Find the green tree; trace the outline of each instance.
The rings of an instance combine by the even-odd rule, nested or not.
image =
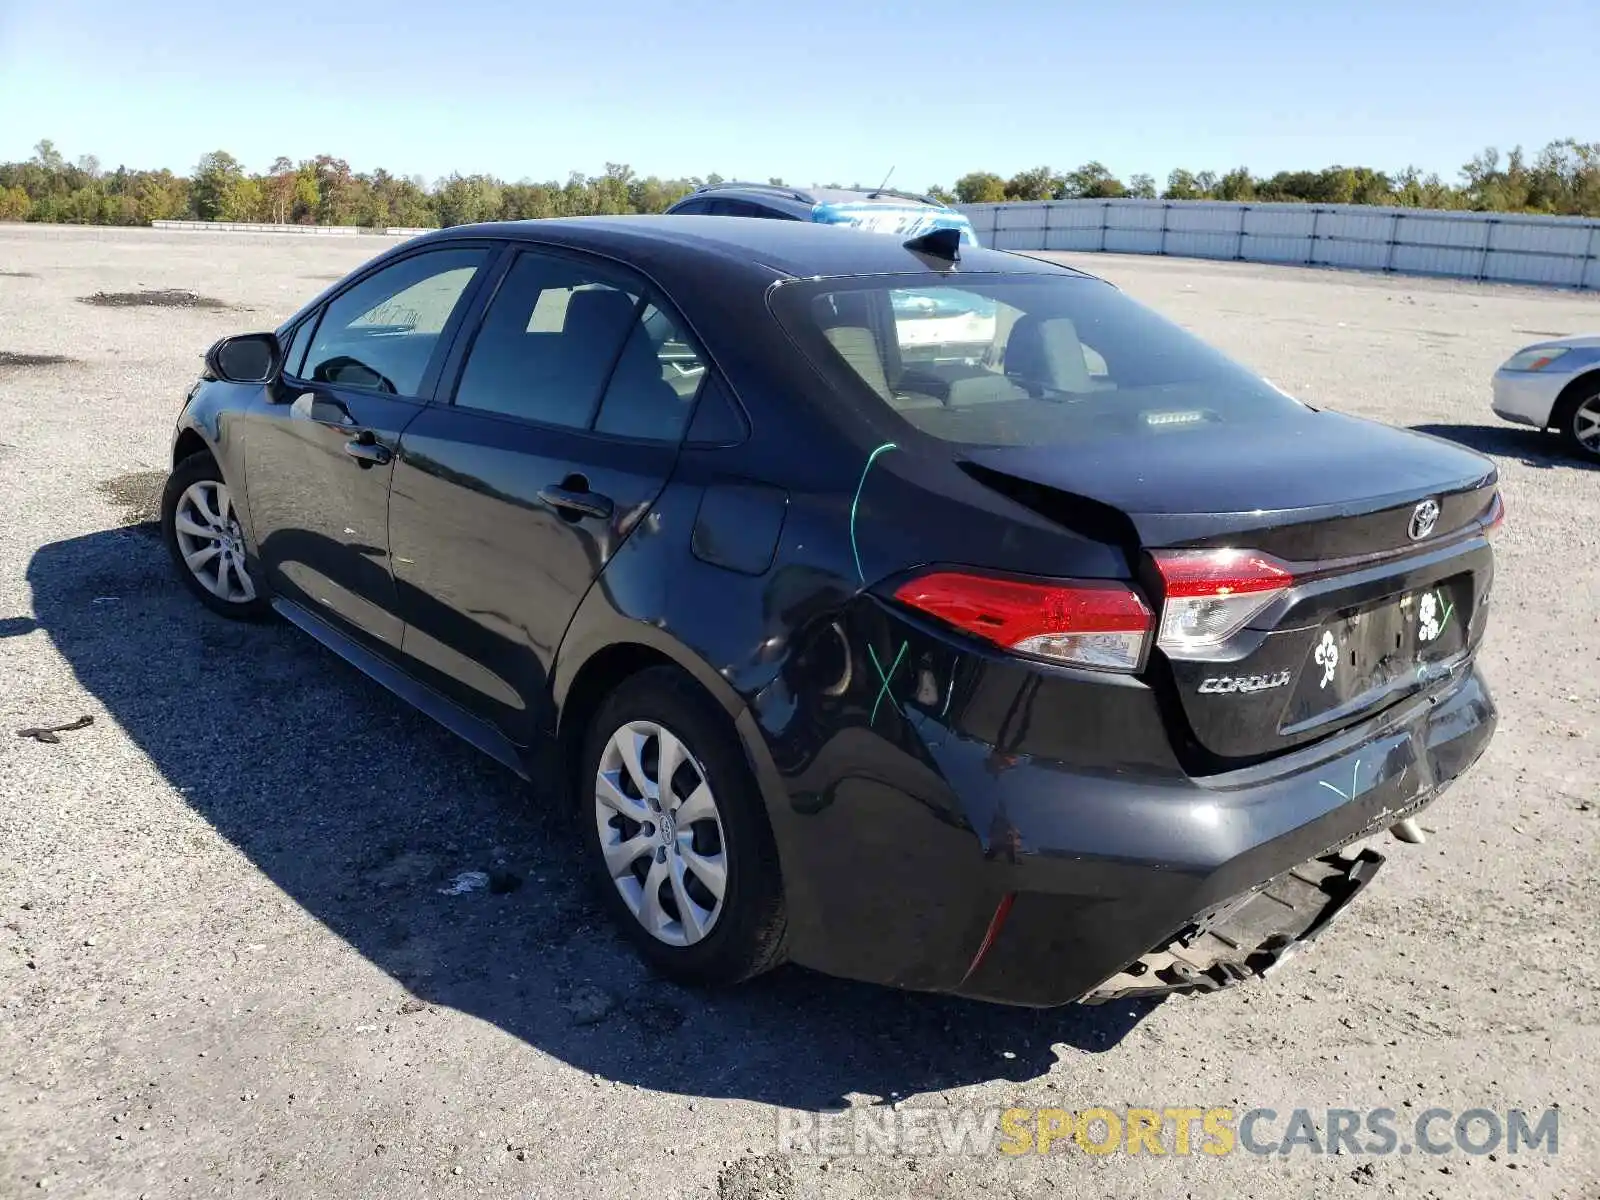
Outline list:
[[[68,162],[50,139],[41,139],[27,161],[0,163],[0,219],[131,225],[186,215],[217,219],[407,227],[499,218],[522,219],[597,213],[658,212],[702,182],[700,177],[641,178],[626,164],[608,163],[596,176],[573,170],[565,180],[507,182],[485,174],[453,174],[430,188],[424,180],[383,170],[355,174],[346,161],[327,154],[295,164],[281,156],[262,174],[250,174],[225,150],[206,154],[189,177],[121,166],[108,173],[92,153]],[[1362,165],[1283,171],[1262,179],[1241,165],[1222,174],[1175,169],[1161,192],[1169,200],[1281,201],[1600,216],[1600,143],[1567,139],[1549,143],[1537,152],[1485,150],[1462,167],[1458,185],[1411,166],[1393,175]],[[948,189],[936,184],[928,192],[940,199],[968,204],[1067,197],[1155,196],[1158,187],[1150,175],[1133,175],[1125,186],[1104,163],[1093,161],[1059,176],[1044,166],[1022,171],[1007,180],[989,171],[964,174]],[[720,183],[721,176],[711,172],[703,182]]]
[[[610,215],[624,214],[633,211],[628,188],[635,178],[632,168],[624,164],[607,163],[603,174],[588,181],[594,197],[592,213]]]
[[[26,192],[19,186],[0,186],[0,221],[23,221],[27,219],[32,208],[32,201]]]
[[[1112,198],[1125,195],[1127,190],[1105,165],[1096,160],[1063,175],[1058,182],[1056,193],[1058,198]]]
[[[502,196],[499,184],[488,176],[478,175],[467,177],[452,174],[439,188],[436,197],[437,212],[441,226],[450,226],[475,223],[496,219],[500,214]]]
[[[273,162],[268,174],[262,181],[263,196],[266,209],[266,222],[285,225],[289,222],[294,202],[296,186],[296,174],[292,163],[287,157],[279,156]]]
[[[1238,167],[1224,174],[1218,182],[1216,192],[1218,199],[1237,202],[1254,200],[1257,194],[1255,181],[1249,170],[1244,167]]]
[[[244,177],[243,168],[233,156],[225,151],[218,150],[204,155],[196,167],[191,188],[191,198],[195,215],[198,219],[208,221],[233,219],[224,215],[233,205],[233,193]]]
[[[189,213],[191,204],[189,180],[174,175],[169,171],[143,172],[131,187],[140,221],[146,223],[156,220],[168,220],[181,218]]]
[[[1016,201],[1037,201],[1055,198],[1057,187],[1056,177],[1049,167],[1041,166],[1017,173],[1004,184],[1005,199]]]
[[[255,222],[265,219],[265,203],[261,181],[255,177],[236,180],[224,197],[221,216],[224,221]]]
[[[314,208],[314,223],[321,225],[341,225],[354,224],[361,204],[362,187],[345,160],[324,154],[315,157],[307,166],[316,186],[317,198]]]
[[[34,160],[46,171],[54,174],[62,172],[65,166],[64,158],[50,139],[43,139],[36,144]]]
[[[1195,175],[1187,169],[1175,169],[1169,174],[1163,198],[1173,200],[1191,200],[1203,198],[1203,192],[1196,179]]]
[[[955,194],[961,203],[968,204],[1001,202],[1006,199],[1006,183],[1000,176],[989,172],[973,172],[959,178],[954,185]]]

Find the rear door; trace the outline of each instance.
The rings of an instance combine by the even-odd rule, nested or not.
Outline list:
[[[668,304],[635,275],[609,262],[551,250],[526,248],[509,261],[472,336],[462,338],[445,369],[440,400],[406,428],[395,471],[389,524],[404,632],[404,652],[422,677],[524,745],[547,723],[547,670],[584,593],[664,487],[705,372],[702,359]]]
[[[245,442],[248,496],[260,561],[274,593],[304,605],[348,632],[397,651],[401,629],[388,555],[387,512],[392,460],[403,430],[422,411],[455,328],[492,251],[484,244],[456,244],[421,251],[375,269],[338,294],[297,328],[283,376],[270,393],[270,402],[256,409]]]

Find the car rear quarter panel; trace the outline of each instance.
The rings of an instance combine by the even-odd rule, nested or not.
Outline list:
[[[685,450],[669,486],[628,537],[579,608],[560,650],[552,683],[565,738],[582,733],[566,725],[566,700],[586,664],[618,644],[643,646],[675,662],[704,685],[737,727],[778,843],[790,913],[789,946],[796,961],[838,974],[922,988],[955,988],[1003,889],[1005,869],[986,865],[994,842],[1010,836],[984,773],[1005,757],[1068,756],[1096,770],[1176,774],[1153,694],[1140,683],[1064,671],[1047,675],[1005,656],[952,645],[946,633],[915,622],[872,594],[867,585],[922,562],[946,560],[960,543],[1084,573],[1127,571],[1120,555],[1008,506],[953,469],[905,455],[879,457],[868,473],[859,445],[830,424],[790,425],[787,436],[761,437],[733,450]],[[754,502],[760,513],[743,527],[777,531],[775,546],[717,544],[718,519]],[[929,738],[948,744],[942,758],[930,749]]]

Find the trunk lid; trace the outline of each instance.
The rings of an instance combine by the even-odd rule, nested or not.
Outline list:
[[[1496,469],[1490,460],[1443,440],[1334,413],[1305,411],[1250,427],[1151,423],[1135,437],[1101,436],[1073,446],[963,448],[962,467],[981,482],[1077,532],[1122,544],[1155,610],[1167,602],[1167,585],[1155,561],[1158,551],[1228,549],[1268,554],[1288,568],[1288,585],[1225,640],[1202,648],[1158,643],[1145,673],[1168,701],[1178,745],[1204,770],[1257,760],[1326,736],[1462,668],[1480,641],[1493,567],[1485,529],[1498,508]]]

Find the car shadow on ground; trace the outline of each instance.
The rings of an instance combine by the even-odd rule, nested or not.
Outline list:
[[[1415,431],[1442,438],[1491,456],[1514,458],[1528,466],[1544,468],[1558,467],[1593,469],[1594,464],[1586,463],[1566,452],[1556,434],[1527,427],[1469,424],[1419,424],[1411,427]]]
[[[28,568],[37,620],[87,690],[193,808],[293,900],[401,984],[396,1009],[415,1015],[422,1002],[471,1014],[585,1071],[643,1087],[698,1096],[745,1098],[800,1109],[832,1108],[853,1095],[888,1100],[998,1079],[1031,1080],[1051,1069],[1063,1044],[1067,1063],[1118,1044],[1154,1006],[1149,1001],[1039,1011],[1007,1008],[849,983],[788,967],[738,989],[707,996],[652,978],[593,901],[574,832],[530,788],[282,622],[236,625],[207,612],[182,589],[151,526],[144,524],[57,542],[39,549]],[[491,887],[448,894],[463,871],[489,874]]]

